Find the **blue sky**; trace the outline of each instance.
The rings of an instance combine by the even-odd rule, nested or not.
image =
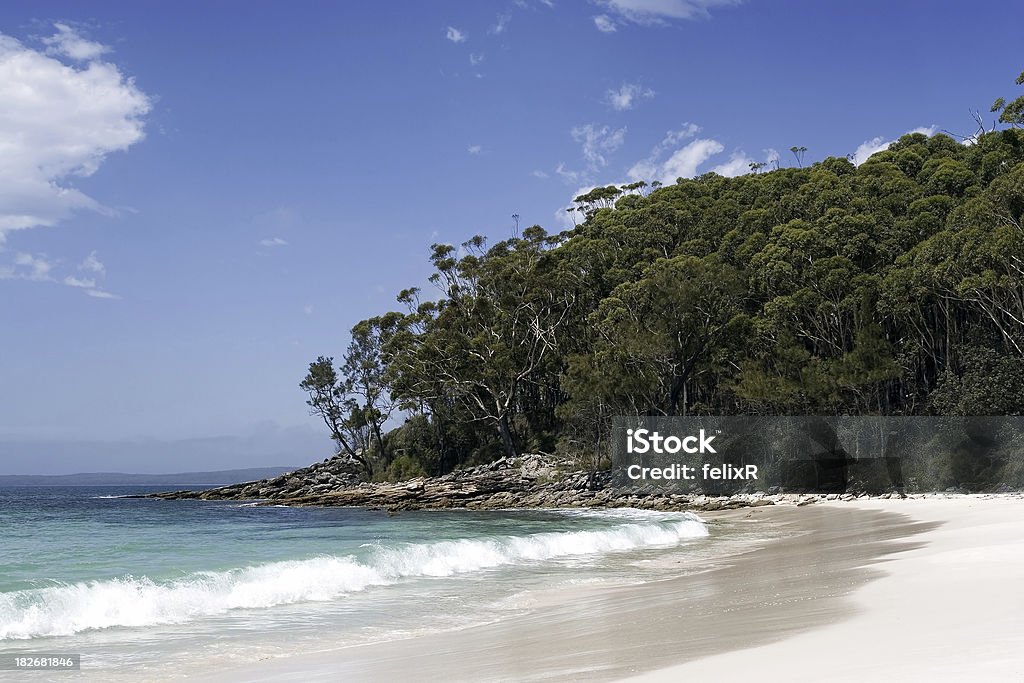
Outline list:
[[[1024,66],[1019,31],[1024,15],[1019,2],[968,3],[673,0],[329,3],[325,2],[7,2],[0,11],[0,252],[0,474],[4,471],[4,441],[178,439],[275,433],[305,450],[284,465],[324,456],[306,453],[316,426],[296,385],[317,354],[341,355],[349,326],[393,306],[397,290],[425,283],[431,242],[460,242],[478,232],[499,239],[510,234],[513,213],[553,231],[562,228],[560,210],[581,187],[640,178],[663,180],[713,170],[732,175],[777,153],[783,165],[795,163],[787,148],[806,145],[808,159],[868,153],[912,129],[974,132],[970,113],[1013,91],[1013,80]],[[101,455],[70,463],[65,456],[43,470],[103,469]],[[240,454],[210,463],[210,468],[280,464]]]

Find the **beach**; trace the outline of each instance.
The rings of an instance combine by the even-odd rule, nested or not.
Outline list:
[[[360,680],[570,680],[609,681],[742,680],[775,681],[809,676],[814,680],[1015,680],[1024,675],[1024,594],[1018,583],[1024,569],[1024,498],[1013,496],[939,496],[905,499],[860,499],[851,502],[829,501],[803,507],[773,506],[705,514],[713,532],[715,523],[746,523],[786,529],[788,535],[679,578],[597,591],[581,590],[552,597],[526,614],[467,629],[270,660],[188,676],[189,680],[273,681]]]
[[[83,665],[75,680],[220,681],[564,681],[789,680],[798,675],[824,681],[901,680],[1020,680],[1024,637],[1024,495],[928,494],[902,498],[779,496],[774,504],[690,513],[617,509],[599,510],[411,511],[394,515],[360,508],[260,507],[232,502],[156,501],[106,493],[39,490],[7,492],[19,532],[9,543],[66,538],[69,529],[83,530],[75,545],[65,544],[49,558],[53,579],[38,582],[34,565],[9,565],[0,601],[4,653],[81,652]],[[33,681],[66,680],[67,672],[34,672]],[[217,541],[215,554],[194,543],[197,533]],[[0,672],[0,680],[24,680],[12,672]],[[53,506],[63,511],[54,523]]]
[[[0,444],[0,683],[677,683],[1024,681],[1024,75],[1019,37],[1024,0],[986,2],[983,22],[951,3],[756,2],[752,0],[505,0],[501,2],[21,2],[0,3]]]
[[[853,611],[851,618],[768,645],[733,650],[627,679],[635,683],[686,680],[715,680],[727,672],[730,678],[766,681],[792,680],[794,674],[810,674],[814,680],[843,681],[887,680],[916,681],[1004,681],[1024,679],[1024,591],[1019,582],[1024,573],[1024,498],[980,495],[901,500],[861,500],[841,505],[866,511],[901,514],[930,527],[915,536],[915,546],[890,555],[871,567],[884,576],[859,588],[845,600]]]

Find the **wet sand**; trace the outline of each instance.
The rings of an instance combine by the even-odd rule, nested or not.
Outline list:
[[[887,568],[927,549],[926,542],[958,513],[958,504],[927,500],[824,504],[797,508],[776,506],[704,514],[710,524],[751,525],[785,529],[789,536],[737,556],[718,561],[709,570],[642,585],[572,591],[527,613],[490,624],[461,630],[253,663],[244,667],[187,677],[191,680],[244,681],[475,681],[620,680],[643,674],[648,681],[693,680],[685,666],[699,665],[704,680],[735,680],[747,674],[766,681],[760,659],[807,634],[824,633],[872,609],[859,598],[868,587],[886,582]],[[778,670],[788,678],[811,675],[814,680],[827,680],[829,670],[820,668],[823,662],[838,668],[865,657],[858,644],[839,635],[830,654],[788,650]],[[729,658],[751,652],[747,670],[736,667]],[[931,503],[935,513],[917,515],[918,503]],[[1024,500],[1016,499],[1012,509],[1024,520]],[[889,591],[886,599],[900,601]],[[942,573],[937,564],[930,573]],[[937,592],[935,602],[946,599]]]

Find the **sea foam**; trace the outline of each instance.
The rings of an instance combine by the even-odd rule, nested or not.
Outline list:
[[[238,609],[255,609],[307,601],[328,601],[375,586],[382,586],[417,577],[445,577],[497,567],[658,546],[669,546],[708,535],[707,526],[693,514],[633,514],[617,511],[585,515],[604,516],[615,523],[608,528],[469,538],[420,543],[369,546],[363,556],[321,556],[300,560],[276,562],[218,572],[196,572],[182,578],[164,582],[134,576],[75,583],[62,583],[47,587],[0,594],[0,640],[69,635],[85,630],[181,623]]]

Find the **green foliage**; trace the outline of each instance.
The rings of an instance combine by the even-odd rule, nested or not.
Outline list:
[[[655,183],[600,187],[576,198],[577,227],[554,236],[535,226],[490,247],[480,235],[461,245],[432,245],[434,299],[410,288],[397,297],[406,310],[359,322],[339,373],[329,358],[318,358],[303,383],[311,406],[345,450],[363,456],[386,478],[444,473],[456,467],[530,450],[563,449],[596,467],[607,460],[610,417],[619,414],[882,414],[1021,414],[1024,368],[1024,143],[1016,101],[995,103],[1009,129],[983,133],[969,146],[942,135],[909,134],[856,168],[848,159],[830,158],[804,168],[783,168],[730,179],[710,174],[664,186]],[[396,407],[408,416],[404,425],[383,436],[380,427]],[[801,166],[806,148],[791,149]]]
[[[393,315],[362,321],[351,329],[351,340],[340,369],[335,369],[333,358],[321,356],[310,365],[306,376],[299,386],[307,393],[311,413],[321,418],[341,451],[361,464],[369,476],[390,463],[390,454],[383,439],[382,429],[395,407],[387,387],[387,373],[382,346],[384,338],[390,338],[397,324]]]
[[[932,407],[940,414],[961,416],[982,415],[1024,415],[1024,358],[1006,356],[991,348],[973,346],[959,350],[959,367],[947,369],[940,378],[937,386],[931,397]]]
[[[991,108],[991,112],[1000,112],[999,122],[1007,124],[1016,127],[1024,126],[1024,94],[1008,103],[1001,97],[996,100]],[[1016,80],[1016,85],[1024,85],[1024,72],[1022,72]]]
[[[427,472],[424,468],[422,462],[413,456],[408,454],[403,454],[396,457],[387,468],[383,474],[384,481],[397,482],[404,481],[415,478],[428,476]]]

